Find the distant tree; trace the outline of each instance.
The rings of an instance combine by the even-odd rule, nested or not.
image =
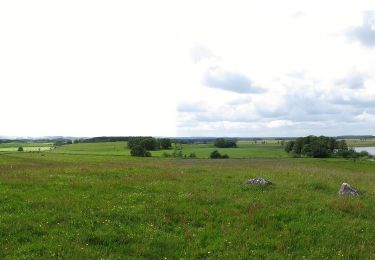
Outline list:
[[[59,140],[60,141],[56,141],[54,144],[54,146],[61,146],[65,143],[63,141]]]
[[[161,138],[163,139],[159,139],[160,148],[163,149],[170,149],[172,146],[171,140],[168,138]]]
[[[290,152],[293,150],[294,144],[296,142],[292,141],[288,141],[290,142],[287,142],[284,149],[285,149],[285,151],[289,153]]]
[[[294,156],[302,156],[319,158],[332,157],[348,157],[357,156],[352,151],[348,151],[348,148],[345,140],[337,141],[335,138],[322,136],[316,137],[318,136],[309,136],[305,137],[301,137],[296,139],[297,140],[287,142],[284,147],[285,151],[289,153],[293,153]]]
[[[214,143],[214,146],[220,148],[236,148],[237,146],[236,141],[232,139],[217,138]]]
[[[154,138],[152,137],[133,137],[128,139],[128,147],[131,149],[136,146],[140,146],[146,149],[147,150],[156,150],[160,148],[159,142]]]
[[[142,157],[151,157],[151,153],[148,151],[143,147],[139,145],[135,146],[131,149],[131,156]]]
[[[156,150],[160,148],[159,144],[155,138],[149,137],[151,138],[146,138],[142,140],[141,139],[140,145],[147,150]]]
[[[73,144],[73,141],[72,140],[68,140],[67,139],[66,144]]]
[[[347,144],[345,140],[340,140],[339,142],[338,140],[337,149],[340,150],[348,150],[348,148]]]
[[[19,148],[18,146],[18,151],[21,152],[25,151],[24,150],[22,146],[20,146]]]

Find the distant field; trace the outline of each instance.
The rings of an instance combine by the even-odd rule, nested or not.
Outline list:
[[[18,147],[22,147],[24,148],[24,152],[39,151],[45,151],[50,150],[53,148],[53,144],[51,143],[39,143],[35,142],[23,143],[17,142],[13,142],[11,143],[0,143],[0,152],[16,152],[18,149]]]
[[[147,158],[130,157],[125,142],[75,144],[62,146],[50,151],[36,152],[0,152],[0,258],[11,259],[59,258],[68,259],[247,259],[323,258],[328,259],[375,259],[375,162],[371,160],[290,158],[278,143],[256,144],[249,142],[239,142],[239,148],[219,150],[239,159],[213,160],[205,159],[214,148],[212,144],[182,145],[184,155],[194,151],[201,159],[178,159],[156,157],[165,151],[152,152],[155,157]],[[348,182],[363,192],[359,198],[341,198],[336,193],[342,182]],[[263,177],[275,183],[270,187],[245,187],[242,182],[253,177]],[[41,147],[51,147],[50,143]]]
[[[280,144],[272,143],[263,144],[259,143],[255,144],[249,141],[240,141],[238,144],[239,148],[216,148],[212,143],[208,144],[197,144],[189,145],[185,144],[181,145],[183,154],[188,155],[194,152],[198,158],[209,158],[210,153],[214,150],[217,150],[221,153],[226,153],[232,158],[272,158],[288,157],[288,155]],[[105,142],[101,143],[81,143],[61,146],[52,151],[54,153],[79,154],[85,154],[109,156],[130,156],[130,151],[127,147],[127,142]],[[163,153],[173,154],[173,149],[166,150],[151,151],[152,155],[158,157],[163,156]]]
[[[375,138],[373,139],[367,139],[363,140],[359,139],[350,139],[346,140],[346,141],[349,146],[358,147],[368,147],[375,146]]]
[[[194,153],[200,158],[209,158],[210,153],[214,150],[218,150],[221,154],[228,154],[232,158],[273,158],[288,157],[288,155],[280,144],[274,143],[261,144],[261,143],[254,144],[253,142],[246,141],[238,142],[238,148],[217,148],[212,145],[214,144],[190,145],[184,145],[182,150],[184,154]]]

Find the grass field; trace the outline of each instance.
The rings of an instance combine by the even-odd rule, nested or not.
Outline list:
[[[260,144],[262,143],[254,144],[249,141],[241,141],[237,143],[239,147],[235,149],[227,148],[215,148],[213,144],[195,144],[191,145],[185,144],[181,145],[183,154],[187,156],[192,153],[195,153],[198,158],[208,158],[211,152],[216,149],[221,153],[227,153],[232,158],[274,158],[287,157],[288,155],[284,152],[283,148],[280,144],[274,143]],[[127,147],[127,142],[104,142],[102,143],[81,143],[70,145],[66,145],[56,148],[52,153],[63,154],[90,155],[113,156],[130,156],[130,151]],[[160,150],[156,151],[151,151],[153,157],[162,157],[164,153],[173,153],[173,150]]]
[[[239,148],[219,150],[239,159],[213,160],[205,159],[213,149],[212,145],[183,145],[183,153],[195,152],[201,159],[137,158],[131,157],[123,142],[64,145],[53,150],[41,152],[4,152],[0,154],[0,258],[122,259],[127,258],[178,259],[215,258],[228,259],[255,258],[375,258],[375,162],[367,160],[289,158],[278,144],[253,144],[249,142],[239,143]],[[336,193],[342,182],[347,182],[364,192],[359,198],[341,198]],[[252,177],[263,177],[276,183],[268,188],[246,187],[241,183]],[[161,155],[164,151],[156,151],[153,156]]]

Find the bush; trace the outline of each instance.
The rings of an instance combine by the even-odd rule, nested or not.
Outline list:
[[[349,158],[357,158],[359,157],[359,153],[357,152],[352,148],[350,149],[341,151],[340,150],[337,154],[338,157]]]
[[[370,154],[366,151],[360,151],[359,153],[359,157],[369,157]]]
[[[213,159],[226,159],[230,157],[226,154],[222,155],[216,150],[215,150],[210,154],[210,158]]]
[[[18,147],[18,151],[21,152],[25,151],[24,150],[23,147]]]
[[[168,158],[172,156],[171,154],[165,152],[161,155],[164,157]]]
[[[183,154],[181,150],[174,150],[173,155],[173,157],[178,158],[183,158]]]
[[[194,153],[190,153],[189,156],[189,158],[196,158],[196,154]]]

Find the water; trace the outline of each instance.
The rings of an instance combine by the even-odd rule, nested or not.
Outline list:
[[[359,152],[362,151],[366,151],[370,153],[368,154],[375,155],[375,147],[354,147],[355,151]]]

